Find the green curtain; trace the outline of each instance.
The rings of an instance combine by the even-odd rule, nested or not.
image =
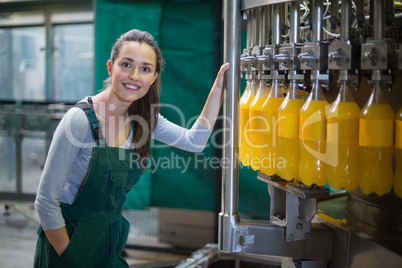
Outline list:
[[[144,2],[138,1],[137,2],[105,0],[96,0],[95,3],[95,91],[98,92],[102,90],[103,82],[108,76],[106,65],[107,60],[109,59],[112,47],[116,40],[124,33],[132,29],[138,29],[147,31],[153,35],[156,40],[159,40],[160,34],[160,29],[162,14],[162,6],[161,1],[148,1]]]
[[[214,80],[215,76],[216,46],[215,34],[214,1],[170,1],[164,3],[161,30],[161,45],[166,64],[162,79],[161,102],[170,106],[162,107],[161,114],[170,120],[184,127],[189,128],[201,111]],[[153,175],[152,202],[154,206],[206,210],[214,210],[214,181],[215,171],[207,164],[207,168],[204,168],[204,161],[214,156],[215,152],[210,140],[203,153],[196,154],[169,147],[152,151],[155,160],[176,157],[177,161],[172,160],[165,168],[159,168]],[[184,165],[180,164],[181,160],[188,164],[189,168],[185,169]]]
[[[161,75],[162,82],[161,95],[161,114],[169,120],[186,128],[190,128],[200,113],[206,100],[216,75],[215,67],[217,62],[222,63],[222,59],[217,59],[216,42],[216,25],[215,12],[216,2],[212,0],[126,1],[96,0],[96,14],[95,37],[96,41],[95,54],[96,65],[95,74],[97,92],[101,91],[103,80],[107,78],[106,62],[109,58],[112,45],[119,36],[125,32],[135,28],[148,31],[155,37],[161,50],[166,63]],[[127,196],[125,207],[132,209],[140,209],[151,206],[205,210],[213,211],[215,202],[215,191],[216,169],[219,165],[214,146],[216,132],[213,132],[204,151],[200,153],[190,153],[172,147],[166,146],[157,141],[153,141],[149,171],[144,174],[140,181]],[[253,216],[268,215],[269,211],[269,198],[266,185],[256,179],[256,173],[246,168],[240,168],[240,212]]]

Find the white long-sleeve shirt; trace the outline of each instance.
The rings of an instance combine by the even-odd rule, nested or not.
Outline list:
[[[73,107],[63,117],[55,131],[41,178],[35,202],[35,206],[37,210],[44,230],[53,230],[61,228],[65,226],[64,220],[59,203],[63,203],[72,204],[78,193],[83,187],[88,170],[92,155],[92,149],[96,144],[92,136],[91,127],[83,109]],[[204,148],[212,131],[207,129],[197,120],[190,130],[179,126],[171,122],[159,114],[157,125],[153,134],[152,138],[175,147],[192,152],[201,152]],[[130,149],[133,134],[131,130],[127,140],[120,148]],[[83,99],[86,103],[88,98]]]

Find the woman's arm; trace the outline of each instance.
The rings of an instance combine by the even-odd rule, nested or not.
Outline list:
[[[64,221],[59,204],[61,200],[63,189],[67,182],[77,156],[80,150],[85,144],[87,139],[86,137],[92,135],[89,133],[89,124],[84,112],[76,107],[68,111],[59,124],[54,134],[40,182],[35,202],[35,206],[38,212],[42,227],[50,243],[59,255],[65,248],[69,241]]]
[[[152,138],[169,145],[186,151],[195,152],[202,152],[209,138],[212,131],[203,126],[199,121],[196,121],[190,129],[183,127],[171,122],[159,114],[158,119],[157,125],[153,134]]]
[[[199,152],[203,151],[212,131],[219,112],[222,100],[222,93],[224,74],[230,67],[228,63],[221,66],[203,109],[198,119],[194,124],[190,130],[179,126],[169,121],[159,114],[158,122],[152,137],[157,140],[180,149],[193,152]]]
[[[230,65],[229,63],[224,63],[221,67],[218,73],[203,109],[198,119],[198,120],[206,129],[212,130],[216,121],[221,105],[222,101],[222,97],[224,76],[225,72],[229,69]]]

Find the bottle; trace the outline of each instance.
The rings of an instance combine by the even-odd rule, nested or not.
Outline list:
[[[397,113],[395,121],[395,146],[396,166],[394,178],[394,190],[396,195],[400,198],[402,198],[402,106]]]
[[[244,148],[243,146],[244,142],[244,137],[243,135],[244,127],[242,123],[242,108],[244,105],[245,101],[250,93],[251,92],[250,85],[251,81],[247,80],[245,89],[242,95],[239,100],[239,143],[238,147],[239,149],[239,156],[243,154]]]
[[[393,181],[392,161],[393,153],[393,146],[394,124],[395,114],[391,107],[386,101],[382,94],[382,90],[380,85],[380,81],[375,81],[372,92],[368,101],[362,110],[359,121],[359,135],[360,157],[359,182],[362,192],[367,195],[374,193],[380,196],[388,193],[392,189]]]
[[[274,82],[270,92],[264,104],[262,105],[261,110],[265,119],[265,123],[266,127],[264,132],[262,132],[262,139],[264,146],[262,150],[261,161],[261,167],[260,171],[269,176],[277,174],[277,165],[281,165],[279,157],[279,145],[278,141],[277,128],[278,110],[284,99],[282,91],[283,91],[283,86],[277,81],[279,80],[274,80]]]
[[[326,111],[329,105],[322,91],[322,87],[319,80],[315,80],[310,94],[300,111],[299,131],[300,149],[299,180],[301,180],[304,184],[309,185],[315,184],[321,186],[327,184],[326,143]]]
[[[262,135],[261,133],[266,127],[264,123],[263,116],[261,109],[267,98],[268,93],[269,89],[266,84],[265,80],[261,80],[259,88],[253,101],[250,105],[249,110],[249,118],[250,122],[249,126],[250,150],[250,165],[252,169],[256,170],[260,170],[260,164],[263,144],[262,139]]]
[[[359,185],[358,175],[359,169],[359,119],[361,111],[354,99],[351,92],[351,85],[349,81],[342,81],[341,87],[338,95],[334,103],[332,103],[327,116],[327,146],[329,158],[328,165],[328,181],[331,188],[338,190],[342,188],[348,191],[356,189]]]
[[[241,162],[244,166],[249,166],[250,164],[249,157],[250,159],[249,153],[250,149],[249,142],[249,137],[245,135],[248,135],[249,115],[249,107],[254,98],[255,94],[255,83],[256,82],[252,81],[248,84],[249,90],[249,92],[244,98],[240,104],[240,110],[241,116],[240,114],[241,122],[241,128],[242,130],[240,134],[241,140],[241,145],[239,154],[239,158]]]
[[[290,85],[287,96],[286,97],[278,110],[278,136],[280,152],[279,158],[283,159],[283,165],[278,165],[278,175],[283,179],[290,181],[297,177],[300,157],[299,140],[299,120],[300,110],[304,103],[305,102],[302,96],[295,80],[294,79]]]

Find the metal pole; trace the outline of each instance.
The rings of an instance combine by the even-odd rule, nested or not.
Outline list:
[[[322,31],[323,25],[322,26],[323,21],[322,2],[322,0],[312,0],[312,17],[314,21],[313,22],[313,26],[312,30],[313,32],[312,37],[312,41],[314,42],[318,41],[322,41],[322,36],[323,29]]]
[[[216,59],[221,59],[223,56],[223,44],[222,39],[223,35],[222,18],[223,11],[222,8],[222,2],[218,1],[215,1],[215,12],[216,34],[216,39],[215,44],[216,51],[215,56],[216,54]],[[214,186],[215,190],[214,195],[214,202],[215,222],[218,222],[221,203],[220,196],[222,190],[221,187],[222,186],[221,179],[222,176],[221,171],[218,167],[215,171],[214,182]],[[223,136],[221,131],[223,127],[222,120],[217,120],[215,126],[216,132],[219,132],[216,137],[217,140],[222,140]],[[214,151],[217,158],[222,159],[222,152],[221,148],[216,147]],[[221,64],[220,60],[216,60],[215,65],[215,69],[217,73],[220,68]],[[214,243],[217,243],[217,241],[219,234],[218,228],[215,228],[214,232],[215,232],[214,236],[215,238]]]
[[[45,11],[45,20],[46,40],[45,53],[46,69],[45,84],[46,96],[46,100],[50,101],[54,101],[54,51],[53,40],[54,42],[53,33],[53,28],[51,24],[51,11],[49,6],[46,6]]]
[[[373,6],[373,21],[374,40],[383,40],[384,38],[384,34],[385,14],[385,1],[381,0],[372,0],[369,4]],[[381,70],[373,70],[372,78],[373,77],[380,77],[381,75]],[[376,83],[381,83],[378,81],[376,81]]]
[[[264,46],[268,43],[267,40],[267,6],[263,6],[265,7],[260,7],[260,11],[259,9],[260,15],[260,29],[259,34],[260,32],[259,40],[259,44],[260,46]]]
[[[343,0],[341,3],[341,24],[340,29],[341,39],[342,41],[346,41],[350,40],[350,33],[352,17],[351,2],[351,0]],[[345,77],[347,80],[348,71],[349,70],[340,70],[339,75],[339,77]],[[342,80],[342,84],[346,87],[347,81],[346,80]],[[346,94],[346,91],[342,91],[343,94]]]
[[[258,46],[259,45],[259,41],[260,33],[259,34],[260,28],[260,8],[255,8],[254,10],[254,14],[253,18],[254,22],[254,28],[253,30],[255,34],[254,38],[255,38],[254,46]]]
[[[290,29],[289,42],[290,44],[299,42],[299,37],[300,17],[300,5],[299,1],[294,1],[296,2],[291,2],[289,3],[290,7]]]
[[[341,40],[345,41],[350,40],[350,29],[351,23],[350,25],[351,19],[351,0],[343,0],[341,3]]]
[[[251,12],[249,9],[247,12],[247,21],[246,19],[247,26],[247,30],[246,34],[247,32],[246,48],[250,48],[251,46],[251,30],[252,26],[251,19]]]
[[[281,20],[280,5],[278,4],[274,4],[272,8],[273,17],[272,26],[272,42],[274,46],[276,45],[280,45],[281,43]],[[277,76],[279,72],[277,68],[275,67],[277,66],[274,61],[273,63],[272,70],[272,75]],[[272,81],[277,83],[278,82],[277,78]]]
[[[282,39],[282,37],[283,31],[286,27],[288,12],[288,4],[286,3],[281,3],[283,4],[279,4],[279,14],[280,20],[279,29],[279,33]]]
[[[299,0],[294,2],[290,2],[289,4],[290,12],[290,27],[289,32],[290,30],[289,37],[289,43],[292,44],[299,43],[300,37],[300,4]],[[289,73],[293,75],[297,75],[298,71],[297,70],[293,70],[293,65],[290,71],[289,69]],[[294,92],[296,91],[291,91]]]
[[[15,166],[16,186],[16,193],[18,194],[22,194],[22,179],[23,181],[22,172],[23,165],[22,160],[22,151],[23,131],[23,125],[25,120],[25,116],[21,114],[18,117],[18,129],[14,137],[15,138],[16,150],[16,155],[15,157],[16,161]]]
[[[281,23],[281,17],[279,4],[275,4],[274,6],[273,4],[273,23],[272,27],[273,33],[272,31],[273,40],[273,44],[275,45],[279,45],[281,42],[281,33],[280,29]]]
[[[231,251],[232,244],[232,228],[240,219],[238,212],[238,159],[237,155],[238,151],[238,126],[239,124],[238,113],[240,74],[240,36],[241,30],[240,23],[241,19],[240,8],[240,0],[223,0],[224,20],[224,62],[229,62],[231,66],[226,75],[226,80],[224,84],[224,101],[223,105],[224,127],[223,139],[224,143],[223,156],[226,164],[222,169],[222,209],[219,219],[219,249],[225,251]]]
[[[385,1],[381,0],[374,0],[370,3],[373,4],[374,14],[374,21],[373,25],[374,35],[374,40],[383,40],[384,38],[384,33],[385,13]]]
[[[255,47],[253,46],[257,45],[256,38],[258,34],[257,32],[256,19],[256,11],[255,9],[251,9],[249,13],[249,15],[247,19],[250,20],[251,26],[251,32],[250,36],[251,40],[250,47]]]
[[[272,41],[272,5],[268,5],[270,6],[267,6],[267,11],[266,15],[267,19],[267,44],[271,44],[272,43],[271,39]]]

